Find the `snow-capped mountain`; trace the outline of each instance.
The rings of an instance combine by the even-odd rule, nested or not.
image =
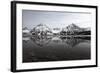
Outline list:
[[[81,28],[75,24],[71,23],[73,24],[68,25],[65,29],[64,27],[60,33],[62,34],[73,35],[77,35],[86,34],[90,34],[91,31],[89,27],[87,28]]]
[[[67,31],[82,31],[82,29],[76,25],[72,23],[73,24],[71,24],[66,27]]]
[[[81,28],[75,24],[73,24],[73,23],[69,25],[65,28],[69,31],[91,31],[91,28],[89,27],[85,28]]]
[[[68,25],[67,28],[68,30],[68,28],[73,29],[79,29],[81,28],[76,25],[72,23],[73,24]]]
[[[27,27],[25,27],[21,30],[23,30],[23,33],[30,33],[30,32]]]

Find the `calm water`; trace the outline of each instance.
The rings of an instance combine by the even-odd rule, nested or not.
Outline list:
[[[54,61],[73,60],[84,60],[89,59],[91,58],[90,45],[90,38],[83,38],[67,37],[67,38],[56,36],[58,37],[53,37],[49,36],[47,37],[23,37],[23,60],[24,64],[26,62],[41,62]]]

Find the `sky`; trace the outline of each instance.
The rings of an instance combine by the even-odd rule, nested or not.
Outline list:
[[[84,28],[91,27],[91,19],[92,21],[91,13],[87,13],[77,12],[66,12],[68,11],[64,12],[59,12],[55,11],[57,12],[53,11],[41,11],[37,10],[39,11],[35,10],[23,10],[22,13],[22,20],[23,28],[26,27],[29,29],[32,29],[36,26],[41,23],[46,25],[50,28],[52,29],[53,28],[64,28],[73,23],[79,26],[80,27]]]

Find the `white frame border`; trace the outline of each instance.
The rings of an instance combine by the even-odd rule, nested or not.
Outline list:
[[[34,5],[22,4],[17,4],[16,7],[17,14],[15,15],[17,15],[16,18],[17,19],[16,21],[17,31],[16,29],[17,35],[16,39],[17,37],[16,53],[17,51],[16,56],[16,60],[17,58],[16,62],[17,66],[16,64],[17,68],[15,69],[19,70],[26,69],[33,69],[48,68],[63,67],[69,67],[80,66],[95,65],[96,65],[96,46],[95,42],[96,44],[96,38],[95,40],[96,36],[95,37],[96,33],[96,20],[95,22],[96,16],[95,17],[96,13],[96,9],[92,8],[76,7],[71,7],[71,6],[69,7],[65,6],[67,7],[63,6],[63,7],[58,6],[54,6],[40,5],[32,4]],[[35,63],[37,62],[33,63],[35,62],[29,63],[22,63],[22,9],[37,10],[42,10],[57,11],[69,11],[76,12],[74,11],[85,12],[91,12],[92,16],[92,19],[91,30],[92,28],[91,33],[91,46],[92,44],[91,49],[91,60],[79,60],[69,61],[65,61],[49,62],[39,62]]]

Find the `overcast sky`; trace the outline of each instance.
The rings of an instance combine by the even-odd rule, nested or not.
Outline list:
[[[28,10],[23,10],[22,15],[23,28],[24,27],[28,27],[26,28],[31,29],[37,25],[41,23],[45,24],[46,25],[50,28],[63,28],[69,25],[70,24],[74,23],[80,27],[87,28],[85,27],[90,27],[91,25],[91,13],[84,13],[74,12],[76,13],[72,12],[61,12],[47,11],[42,11]]]

